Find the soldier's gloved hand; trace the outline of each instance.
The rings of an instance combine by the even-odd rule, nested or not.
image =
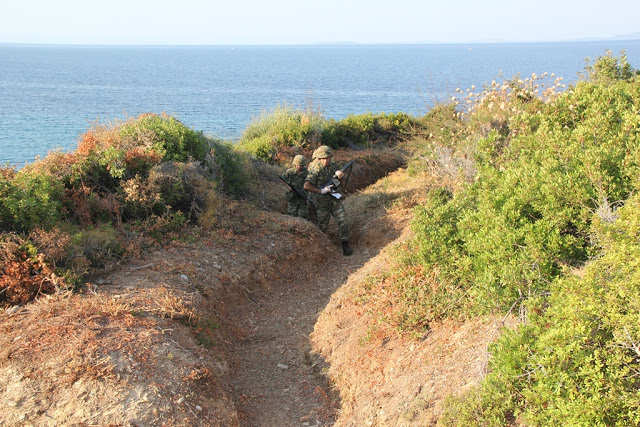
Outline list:
[[[326,186],[321,189],[321,194],[327,194],[331,192],[331,188],[330,186]]]

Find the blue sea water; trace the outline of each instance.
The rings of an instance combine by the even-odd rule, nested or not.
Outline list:
[[[440,45],[365,45],[164,47],[0,45],[0,164],[21,165],[58,148],[71,152],[76,148],[78,137],[96,123],[108,123],[149,112],[171,114],[191,128],[222,139],[237,140],[253,118],[282,104],[304,109],[307,105],[323,113],[326,118],[340,119],[352,114],[402,111],[417,116],[425,114],[434,103],[449,100],[457,87],[464,89],[519,75],[523,77],[547,72],[562,76],[568,84],[576,81],[588,57],[593,59],[611,49],[615,55],[624,49],[633,68],[640,68],[640,40],[622,41],[560,43]]]

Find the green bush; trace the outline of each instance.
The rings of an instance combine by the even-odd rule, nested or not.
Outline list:
[[[277,148],[273,138],[267,134],[265,134],[255,138],[242,142],[237,146],[242,150],[249,153],[258,159],[266,163],[272,163],[277,153]]]
[[[88,227],[83,229],[72,235],[69,251],[69,257],[74,265],[76,271],[86,268],[80,273],[86,273],[92,269],[99,269],[105,267],[106,263],[113,262],[121,257],[124,252],[117,232],[110,224],[102,224],[95,227]]]
[[[628,81],[639,75],[639,71],[633,69],[628,62],[624,49],[617,58],[613,56],[611,51],[607,51],[605,55],[597,58],[595,62],[591,64],[588,57],[586,60],[584,77],[588,80],[592,82],[605,85],[609,85],[621,81]]]
[[[368,113],[356,115],[350,115],[343,119],[338,121],[331,119],[325,124],[322,134],[322,143],[335,148],[357,146],[364,146],[383,142],[386,143],[391,142],[411,133],[418,124],[417,120],[405,113],[380,113],[378,114]]]
[[[164,161],[174,161],[185,162],[191,159],[203,162],[209,151],[209,142],[202,132],[197,132],[184,125],[174,117],[163,115],[145,114],[132,121],[125,122],[119,134],[126,140],[132,140],[136,142],[135,146],[144,146],[150,143],[152,148],[161,154]]]
[[[227,142],[213,141],[211,151],[212,161],[216,169],[214,178],[218,185],[220,191],[232,194],[241,194],[246,188],[250,177],[248,160],[243,152],[238,150],[233,144]]]
[[[429,301],[418,305],[430,304],[429,315],[436,319],[454,312],[461,316],[506,310],[530,297],[546,293],[552,280],[562,275],[567,266],[579,265],[596,253],[589,232],[593,212],[627,198],[638,184],[640,173],[640,114],[640,85],[637,79],[606,85],[583,81],[547,104],[526,100],[535,110],[519,107],[506,120],[508,131],[492,128],[476,144],[477,179],[443,206],[417,208],[412,225],[416,233],[414,248],[407,257],[406,263],[436,271],[440,284],[434,294],[428,289]]]
[[[528,313],[527,322],[516,329],[507,331],[491,348],[490,373],[481,386],[463,399],[451,399],[441,425],[484,425],[515,416],[527,425],[552,425],[556,424],[618,426],[638,425],[640,421],[640,396],[638,374],[640,370],[640,241],[640,198],[633,196],[616,214],[614,224],[595,217],[593,228],[595,238],[604,250],[602,256],[588,264],[580,276],[570,276],[556,280],[551,285],[549,298],[532,300],[527,305]]]
[[[307,148],[322,144],[335,148],[359,146],[380,143],[389,143],[411,134],[420,124],[418,120],[405,113],[379,114],[368,113],[357,115],[351,115],[341,120],[325,120],[320,114],[310,111],[297,110],[290,107],[279,107],[272,112],[263,114],[252,121],[243,134],[238,144],[241,149],[252,154],[256,158],[268,162],[273,162],[279,148],[290,147]]]
[[[26,232],[38,227],[49,228],[62,218],[62,197],[63,187],[61,183],[50,176],[33,174],[19,173],[13,178],[7,178],[0,174],[0,230]]]
[[[310,110],[302,110],[287,106],[279,106],[271,112],[265,112],[252,120],[243,133],[238,144],[240,148],[265,161],[270,161],[276,147],[296,147],[305,148],[314,144],[320,140],[324,119],[320,114]]]

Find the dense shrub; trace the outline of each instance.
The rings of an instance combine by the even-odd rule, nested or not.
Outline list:
[[[395,141],[404,136],[408,135],[418,123],[417,120],[405,113],[391,113],[393,114],[382,113],[376,114],[370,113],[355,115],[350,115],[341,120],[330,119],[325,125],[322,134],[322,143],[330,146],[334,148],[346,147],[363,146],[379,143],[387,143]]]
[[[378,303],[386,309],[380,319],[403,331],[424,331],[431,321],[451,316],[460,317],[519,310],[526,322],[504,334],[491,348],[490,373],[480,385],[462,397],[448,400],[440,425],[551,425],[561,423],[573,425],[640,425],[640,400],[638,374],[640,370],[640,299],[638,197],[634,195],[640,186],[640,79],[624,58],[613,58],[608,54],[586,68],[589,78],[564,91],[559,78],[544,89],[539,77],[511,80],[501,85],[494,83],[481,93],[467,92],[467,111],[460,114],[467,128],[459,132],[452,121],[442,123],[439,136],[423,140],[423,146],[416,146],[419,159],[435,166],[442,163],[431,159],[442,154],[442,146],[454,155],[472,157],[477,173],[472,181],[449,199],[445,193],[432,192],[426,203],[415,210],[413,225],[416,237],[402,248],[400,265],[377,278],[365,298],[384,300],[381,294],[391,295],[392,304]]]
[[[246,158],[230,144],[207,138],[183,125],[176,119],[162,115],[146,114],[134,119],[110,125],[97,125],[82,136],[75,152],[68,154],[54,153],[14,174],[12,178],[2,177],[0,188],[4,196],[0,209],[0,224],[9,229],[27,231],[38,225],[52,224],[66,216],[82,226],[138,220],[180,211],[189,219],[195,219],[200,211],[206,208],[206,203],[214,199],[214,192],[240,193],[247,183]],[[39,223],[41,217],[50,223]]]
[[[270,113],[264,113],[250,124],[243,134],[238,144],[241,149],[266,162],[274,162],[278,160],[278,152],[284,150],[288,147],[295,147],[299,149],[309,149],[321,144],[327,145],[333,148],[349,147],[356,148],[379,143],[391,143],[412,134],[420,125],[420,121],[405,113],[379,114],[368,113],[357,115],[351,115],[341,120],[330,119],[326,120],[318,113],[298,110],[288,107],[279,107]]]
[[[259,159],[266,161],[272,161],[277,147],[298,147],[303,148],[317,144],[321,137],[324,120],[320,114],[309,109],[303,110],[285,106],[280,106],[271,112],[265,112],[252,120],[243,133],[238,144],[241,149],[250,153]]]
[[[96,125],[80,138],[77,150],[71,153],[55,152],[19,171],[7,168],[0,169],[0,231],[14,231],[22,233],[16,237],[21,243],[4,250],[5,272],[0,275],[5,284],[3,292],[10,302],[23,302],[42,292],[49,292],[52,288],[46,285],[48,278],[58,283],[73,282],[87,273],[106,268],[125,253],[126,247],[139,252],[136,236],[140,233],[162,240],[179,230],[189,221],[197,221],[200,214],[206,212],[206,223],[213,227],[222,192],[240,194],[248,182],[247,158],[228,143],[207,138],[183,125],[176,119],[162,115],[146,114],[137,118],[109,125]],[[33,291],[27,276],[39,279],[43,289]],[[130,237],[130,243],[122,243],[124,233]],[[60,237],[60,245],[53,244],[54,236]],[[33,252],[21,247],[33,248]]]
[[[596,240],[603,249],[603,256],[588,264],[580,276],[569,276],[552,282],[549,299],[537,299],[529,301],[527,322],[516,329],[507,331],[491,348],[490,373],[481,386],[463,399],[451,399],[441,425],[503,425],[505,420],[516,417],[527,425],[551,425],[555,424],[625,426],[640,424],[640,396],[638,374],[640,370],[640,244],[637,237],[640,233],[640,198],[633,196],[624,207],[615,212],[615,222],[611,223],[596,216],[593,226]]]
[[[18,174],[11,179],[0,174],[0,231],[28,231],[36,227],[51,228],[63,215],[61,199],[63,191],[62,183],[47,175]]]
[[[134,120],[126,122],[119,131],[124,141],[133,141],[133,147],[144,147],[160,154],[163,161],[174,161],[185,162],[191,159],[203,162],[209,151],[209,142],[202,132],[197,132],[187,127],[171,116],[151,114],[145,114]]]
[[[476,168],[472,156],[474,147],[464,143],[470,132],[468,123],[461,119],[461,115],[457,110],[454,103],[436,105],[424,116],[419,119],[419,123],[416,127],[417,137],[413,138],[404,144],[410,151],[417,153],[409,162],[408,171],[412,176],[422,172],[426,172],[431,174],[442,182],[471,182],[476,174]]]
[[[515,84],[513,107],[504,107],[513,114],[504,116],[500,126],[492,128],[476,141],[473,132],[469,134],[475,148],[475,157],[478,174],[475,181],[443,205],[421,207],[416,210],[413,225],[416,235],[405,262],[435,272],[438,286],[412,283],[414,290],[403,294],[407,301],[397,306],[412,312],[419,311],[429,318],[416,320],[416,325],[453,314],[466,315],[508,310],[513,305],[548,292],[550,281],[564,273],[566,267],[581,264],[598,251],[591,244],[589,231],[593,212],[626,199],[638,183],[640,172],[640,115],[640,86],[637,79],[606,85],[583,81],[563,94],[557,94],[547,103],[522,95],[522,84]],[[489,106],[479,101],[476,112],[484,105],[483,114]],[[413,298],[417,291],[425,298]]]
[[[250,175],[248,158],[232,144],[228,142],[212,141],[209,162],[210,167],[215,168],[214,177],[220,191],[232,194],[239,194],[246,188]]]
[[[628,62],[625,51],[621,51],[620,56],[617,57],[613,56],[611,51],[607,51],[605,56],[598,57],[592,65],[589,61],[589,58],[586,59],[584,78],[592,82],[604,85],[609,85],[621,81],[628,81],[639,75],[639,70],[634,70]]]

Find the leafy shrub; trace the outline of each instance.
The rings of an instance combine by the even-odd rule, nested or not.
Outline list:
[[[594,83],[605,85],[613,84],[619,81],[628,81],[639,74],[638,70],[634,70],[628,62],[624,49],[617,58],[613,56],[611,51],[606,51],[606,54],[597,58],[595,62],[591,64],[588,57],[586,60],[584,77]]]
[[[640,233],[640,199],[634,195],[616,214],[617,219],[614,223],[602,222],[596,215],[594,222],[595,237],[604,250],[603,256],[588,264],[580,276],[571,276],[553,281],[549,299],[529,301],[527,323],[507,332],[492,347],[491,372],[479,388],[463,399],[451,399],[442,425],[485,425],[514,416],[528,425],[551,425],[561,423],[572,425],[605,425],[626,426],[640,424],[640,397],[637,378],[640,367],[640,246],[637,237]]]
[[[265,161],[271,161],[274,147],[299,147],[303,148],[313,145],[319,141],[324,121],[321,115],[308,109],[302,110],[286,106],[279,106],[271,112],[265,112],[252,120],[243,133],[238,144],[240,148]]]
[[[409,141],[406,145],[415,153],[408,166],[408,172],[413,176],[422,172],[428,172],[442,184],[446,183],[453,187],[459,187],[458,182],[472,182],[477,173],[472,153],[474,148],[471,144],[464,143],[469,134],[469,126],[461,118],[454,103],[436,105],[429,113],[419,119],[419,124],[416,128],[419,136]]]
[[[129,121],[123,125],[120,134],[125,141],[132,140],[137,148],[141,147],[152,148],[155,152],[160,153],[164,161],[174,161],[185,162],[191,159],[203,161],[208,153],[209,145],[207,138],[201,132],[197,132],[185,126],[178,120],[171,116],[151,114],[143,114],[135,120]]]
[[[341,120],[325,120],[320,114],[309,111],[295,110],[289,107],[279,107],[273,112],[263,114],[249,125],[242,136],[239,145],[241,149],[250,153],[255,157],[264,161],[272,162],[277,160],[277,153],[286,147],[296,147],[302,149],[311,148],[321,144],[327,145],[333,148],[363,146],[370,144],[393,142],[415,131],[415,127],[419,126],[419,121],[405,113],[388,113],[351,115]]]
[[[0,291],[12,301],[26,302],[41,292],[50,292],[47,283],[74,283],[88,273],[109,267],[127,251],[139,254],[142,246],[149,246],[148,235],[164,242],[166,236],[173,236],[189,221],[196,221],[201,213],[206,212],[206,223],[213,226],[220,203],[220,192],[241,193],[248,180],[246,157],[230,144],[205,138],[201,133],[192,131],[172,117],[149,114],[125,122],[108,125],[97,125],[82,136],[74,153],[55,152],[19,171],[9,168],[0,168],[0,226],[3,231],[19,231],[25,243],[6,251],[6,268],[11,270],[12,278],[4,277],[5,289]],[[30,288],[31,277],[44,285],[37,293]],[[125,223],[129,241],[121,242]],[[21,245],[30,245],[35,252],[20,249]],[[24,289],[18,284],[24,282]]]
[[[267,163],[272,163],[274,160],[277,153],[276,145],[272,137],[266,134],[265,134],[241,143],[239,146],[242,150],[252,154],[255,158]]]
[[[0,229],[25,232],[38,227],[49,228],[62,218],[62,184],[49,175],[22,174],[18,173],[11,179],[0,176]]]
[[[412,132],[418,121],[407,114],[403,113],[380,113],[378,114],[368,113],[356,115],[349,115],[344,119],[337,121],[332,119],[327,122],[323,129],[322,136],[322,143],[334,148],[358,146],[363,146],[383,142],[387,143],[398,139]]]
[[[477,180],[444,205],[417,208],[413,223],[416,236],[405,262],[435,272],[439,286],[432,286],[426,282],[413,288],[425,296],[424,300],[412,296],[415,292],[407,292],[400,299],[407,298],[404,310],[420,309],[429,318],[416,320],[416,325],[454,313],[461,316],[507,310],[513,305],[549,291],[549,282],[563,274],[567,266],[579,265],[595,253],[589,232],[593,212],[627,198],[638,183],[640,172],[640,149],[637,144],[640,121],[637,111],[640,107],[640,87],[635,80],[606,86],[582,81],[575,87],[545,103],[514,94],[516,106],[505,120],[508,130],[493,128],[476,145]]]
[[[23,169],[10,181],[5,176],[0,184],[3,193],[7,195],[0,211],[0,220],[7,228],[28,231],[35,223],[24,216],[33,211],[33,215],[51,219],[52,224],[63,218],[63,213],[81,226],[93,226],[103,223],[117,224],[180,212],[189,220],[194,220],[206,207],[207,200],[216,203],[215,192],[240,193],[247,183],[246,160],[231,144],[207,138],[183,125],[177,119],[164,115],[146,114],[126,122],[107,125],[97,125],[82,136],[76,151],[70,154],[52,153],[44,159]],[[42,210],[23,209],[24,204],[35,205]],[[32,203],[28,196],[33,193],[41,199]],[[42,209],[49,209],[51,215],[44,215]],[[22,181],[32,184],[17,186]],[[56,186],[55,191],[45,185]],[[21,229],[15,223],[24,224]]]
[[[214,169],[214,178],[220,191],[232,194],[239,194],[246,188],[249,178],[249,162],[245,155],[229,142],[213,141],[209,159],[209,163]]]
[[[73,234],[71,240],[68,256],[70,260],[71,266],[75,271],[82,275],[98,269],[105,268],[107,264],[112,263],[120,258],[124,252],[117,232],[110,224],[102,224],[95,227],[87,227]]]
[[[124,218],[143,218],[154,215],[159,216],[169,212],[182,212],[189,219],[195,219],[200,212],[204,209],[215,191],[215,183],[206,177],[205,167],[196,162],[183,163],[173,162],[165,162],[154,167],[149,173],[147,178],[137,176],[122,183],[122,190],[124,194]]]

